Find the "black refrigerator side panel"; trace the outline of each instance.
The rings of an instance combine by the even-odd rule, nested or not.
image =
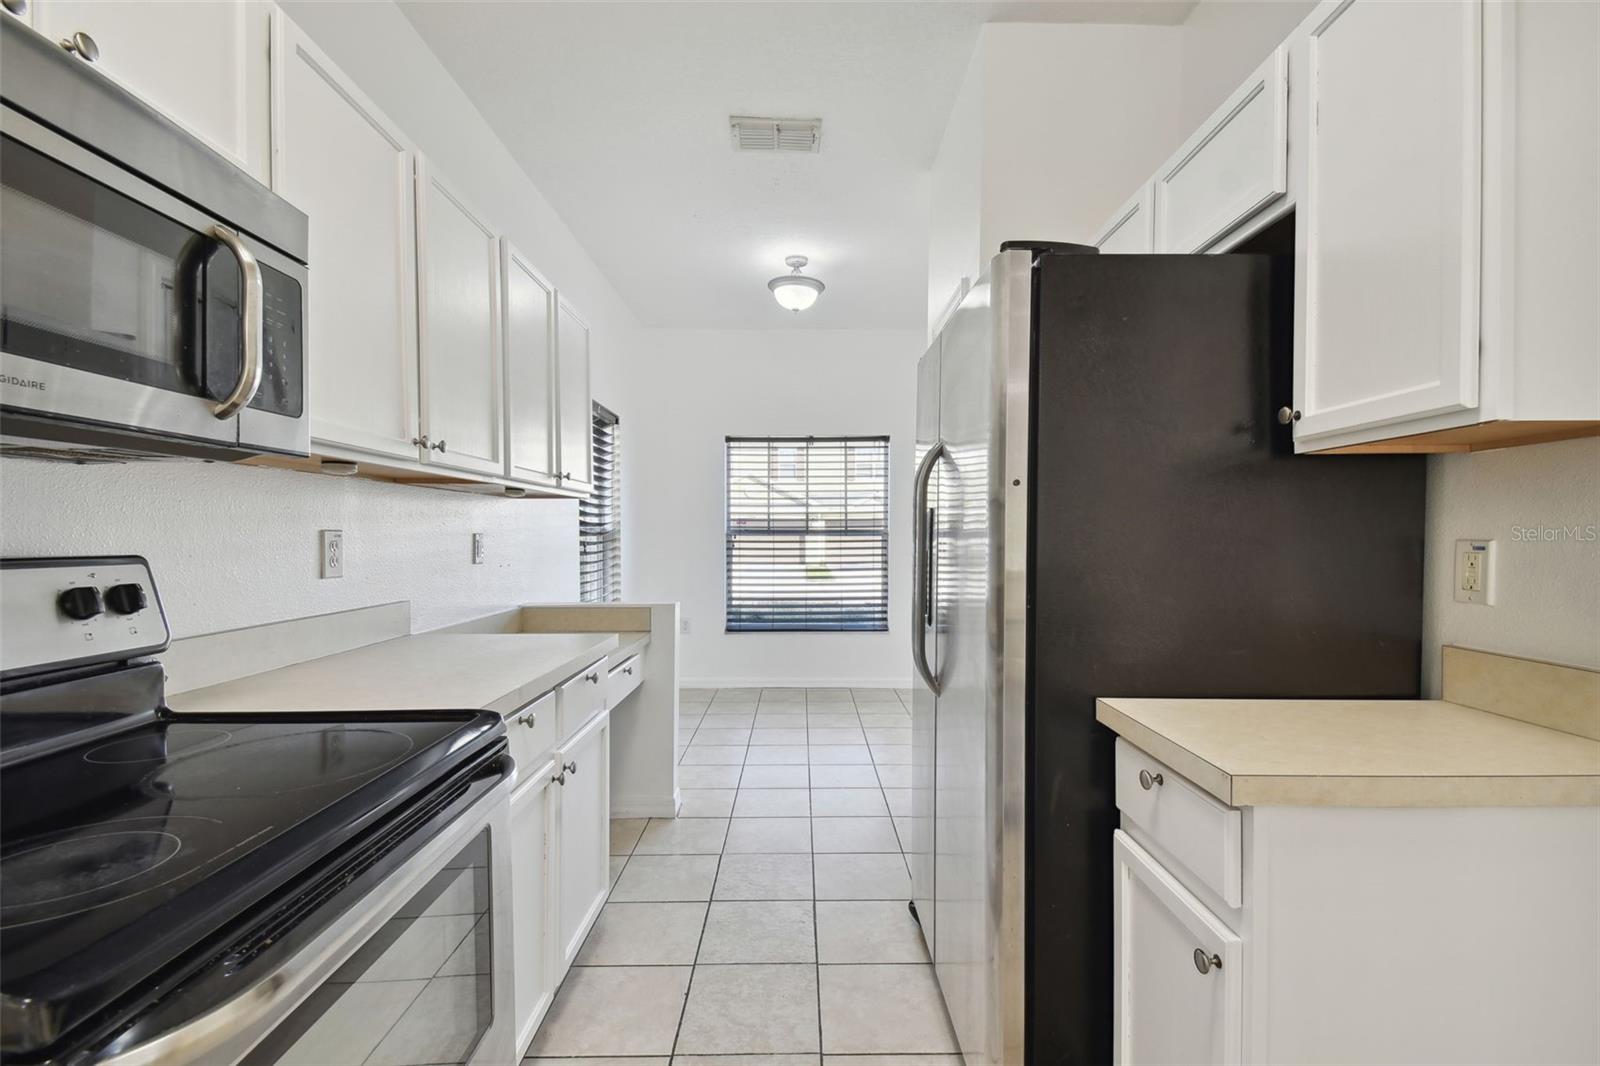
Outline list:
[[[1419,691],[1424,469],[1421,457],[1297,457],[1275,410],[1291,400],[1292,278],[1288,260],[1257,256],[1045,256],[1035,268],[1030,640],[1028,1035],[1031,1063],[1109,1063],[1112,1052],[1112,929],[1113,735],[1093,719],[1099,696],[1412,697]]]

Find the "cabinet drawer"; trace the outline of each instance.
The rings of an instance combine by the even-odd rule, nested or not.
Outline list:
[[[1141,750],[1120,739],[1116,743],[1115,800],[1123,816],[1140,827],[1172,857],[1231,906],[1242,906],[1242,819],[1239,811],[1220,803]]]
[[[506,718],[509,749],[518,770],[519,780],[524,780],[539,762],[547,761],[549,754],[557,742],[557,721],[555,692],[545,694]]]
[[[563,741],[584,725],[588,720],[605,706],[605,680],[604,659],[591,663],[557,689],[557,736]]]
[[[1158,173],[1155,182],[1155,247],[1157,252],[1190,253],[1201,251],[1287,191],[1287,59],[1281,46],[1221,107]]]
[[[637,654],[629,657],[610,670],[608,675],[606,708],[613,708],[636,689],[643,680],[642,662]]]

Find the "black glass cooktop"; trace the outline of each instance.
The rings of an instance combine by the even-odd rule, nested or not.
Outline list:
[[[0,993],[12,1004],[24,998],[57,1005],[61,1028],[106,1004],[193,947],[438,780],[501,733],[498,716],[477,711],[353,716],[159,715],[133,727],[6,768],[0,779],[0,949],[4,949]]]

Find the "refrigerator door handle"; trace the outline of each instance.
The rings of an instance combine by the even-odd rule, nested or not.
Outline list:
[[[945,453],[943,442],[936,442],[923,457],[914,479],[914,503],[917,526],[915,533],[916,575],[913,591],[913,606],[912,649],[914,666],[925,684],[936,696],[939,692],[939,683],[927,663],[926,634],[931,618],[932,534],[934,522],[927,500],[931,475],[938,461]]]

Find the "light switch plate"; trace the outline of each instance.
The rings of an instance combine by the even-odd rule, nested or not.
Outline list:
[[[344,559],[342,535],[342,530],[320,530],[320,578],[341,578],[343,574],[343,563]]]
[[[1481,539],[1463,539],[1455,542],[1454,580],[1454,599],[1458,602],[1485,605],[1494,605],[1494,541]]]

